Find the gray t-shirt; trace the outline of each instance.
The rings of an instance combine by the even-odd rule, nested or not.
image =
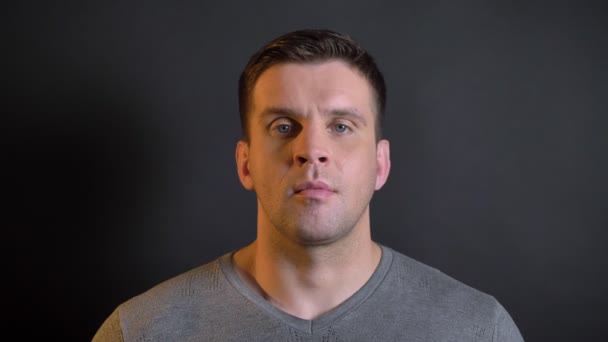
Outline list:
[[[93,341],[270,341],[293,342],[316,341],[322,342],[349,341],[523,341],[521,334],[508,313],[495,298],[463,284],[435,269],[414,260],[383,245],[380,264],[365,285],[351,297],[329,312],[313,320],[301,319],[281,311],[268,302],[241,280],[233,268],[230,253],[212,262],[168,280],[120,305],[107,319],[94,336]]]

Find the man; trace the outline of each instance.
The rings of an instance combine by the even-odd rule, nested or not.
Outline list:
[[[258,203],[257,238],[252,244],[163,283],[119,306],[99,329],[93,341],[524,341],[507,312],[495,299],[371,240],[369,206],[373,193],[384,185],[390,172],[389,141],[381,139],[381,121],[385,104],[384,80],[372,57],[346,35],[324,30],[304,30],[285,34],[266,45],[250,59],[239,81],[240,112],[244,138],[236,146],[236,161],[239,178],[245,188],[256,192]]]

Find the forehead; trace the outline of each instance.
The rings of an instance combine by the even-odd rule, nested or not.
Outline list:
[[[263,72],[258,79],[252,91],[251,104],[251,113],[255,115],[268,107],[286,107],[305,112],[327,108],[343,107],[356,108],[359,112],[374,115],[373,91],[369,82],[357,69],[340,60],[328,60],[330,61],[299,63],[283,63],[272,66]]]

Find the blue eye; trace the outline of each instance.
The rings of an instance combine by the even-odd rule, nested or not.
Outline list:
[[[336,124],[335,127],[335,131],[339,133],[344,133],[348,131],[349,129],[349,127],[347,125],[343,124]]]
[[[290,132],[291,130],[291,125],[285,124],[279,124],[281,125],[277,125],[276,128],[277,131],[282,134],[286,134]]]

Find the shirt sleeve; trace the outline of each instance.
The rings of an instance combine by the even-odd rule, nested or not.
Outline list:
[[[498,302],[496,311],[497,310],[495,327],[493,337],[493,342],[524,342],[524,339],[515,323],[509,314],[503,306]]]
[[[104,322],[97,331],[92,340],[92,342],[124,342],[118,309],[116,309]]]

